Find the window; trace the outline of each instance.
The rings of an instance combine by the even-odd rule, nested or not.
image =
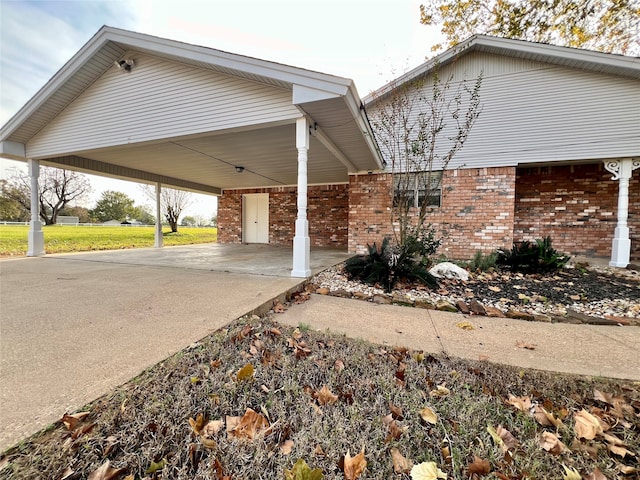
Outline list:
[[[423,172],[394,174],[394,207],[399,205],[404,198],[411,208],[419,208],[426,200],[428,207],[441,207],[441,189],[442,171],[436,171],[434,172]]]

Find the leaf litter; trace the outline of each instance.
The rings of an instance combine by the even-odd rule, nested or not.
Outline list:
[[[554,374],[444,357],[398,347],[382,347],[344,337],[282,326],[268,318],[239,320],[144,372],[138,377],[75,413],[67,413],[55,427],[30,438],[0,456],[0,478],[217,479],[221,480],[271,478],[311,479],[420,478],[529,478],[562,479],[577,472],[584,478],[634,478],[639,472],[640,390],[638,383]]]

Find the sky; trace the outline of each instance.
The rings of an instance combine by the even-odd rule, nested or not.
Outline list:
[[[182,0],[30,1],[0,0],[0,124],[4,124],[104,25],[126,29],[349,78],[354,80],[360,96],[364,96],[406,71],[424,62],[431,54],[431,46],[442,40],[437,29],[419,24],[419,0]],[[92,191],[86,204],[92,206],[104,190],[117,190],[125,193],[136,200],[136,204],[150,204],[136,183],[90,176]],[[218,207],[214,196],[194,195],[194,202],[183,214],[210,218]],[[7,178],[18,168],[26,170],[26,164],[0,158],[0,178]]]

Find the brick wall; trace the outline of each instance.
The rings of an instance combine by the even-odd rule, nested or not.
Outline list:
[[[225,190],[219,199],[218,214],[218,238],[220,243],[242,243],[242,198],[243,194],[262,193],[269,193],[269,242],[278,245],[292,245],[295,232],[295,223],[297,212],[297,187],[276,187],[238,190]],[[307,214],[309,222],[309,234],[312,246],[322,246],[347,247],[348,217],[348,184],[309,186]]]
[[[516,240],[531,240],[550,235],[556,249],[575,255],[580,255],[609,258],[611,254],[611,244],[617,221],[618,182],[611,179],[612,175],[605,170],[603,163],[582,165],[519,168],[517,172],[516,203],[515,211],[516,217],[514,235]],[[636,171],[629,183],[629,225],[631,241],[631,260],[640,260],[640,176]]]
[[[349,182],[348,251],[361,254],[366,252],[366,246],[375,242],[379,244],[385,236],[391,237],[393,233],[391,225],[391,206],[392,176],[388,174],[377,174],[373,175],[350,175]]]
[[[476,250],[490,251],[499,247],[509,247],[512,243],[514,198],[515,198],[515,168],[501,168],[465,169],[445,171],[442,182],[442,205],[428,213],[427,222],[432,223],[443,240],[440,252],[451,258],[467,259],[472,257]],[[381,241],[384,236],[391,236],[391,175],[350,176],[349,240],[349,251],[361,253],[366,252],[366,245]]]

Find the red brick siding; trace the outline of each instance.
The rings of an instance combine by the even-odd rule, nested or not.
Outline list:
[[[269,193],[269,242],[278,245],[292,245],[295,232],[295,222],[297,214],[297,187],[275,187],[273,188],[264,188],[224,191],[219,201],[218,214],[219,229],[218,238],[221,243],[240,243],[242,239],[242,198],[243,194],[262,193]],[[323,247],[327,246],[340,247],[347,247],[348,215],[348,184],[308,186],[308,203],[307,212],[309,223],[309,234],[312,246]]]
[[[367,244],[380,243],[385,236],[391,237],[393,233],[391,225],[391,204],[392,176],[388,174],[378,174],[374,175],[350,175],[349,180],[348,251],[356,253],[365,253]]]
[[[603,163],[582,165],[518,168],[517,175],[515,221],[514,235],[516,240],[531,240],[550,235],[556,249],[575,255],[583,255],[593,257],[610,257],[612,240],[617,221],[618,181],[613,181],[610,173],[605,170]],[[629,192],[629,216],[628,223],[630,231],[632,260],[640,260],[640,175],[636,174],[630,179]]]
[[[439,251],[452,258],[471,258],[476,250],[490,251],[498,247],[510,246],[512,242],[513,223],[515,168],[502,168],[468,169],[446,171],[442,181],[442,207],[433,210],[428,214],[427,221],[432,223],[444,241]],[[384,236],[391,236],[391,175],[350,176],[349,251],[363,253],[366,249],[366,245],[381,241]]]

